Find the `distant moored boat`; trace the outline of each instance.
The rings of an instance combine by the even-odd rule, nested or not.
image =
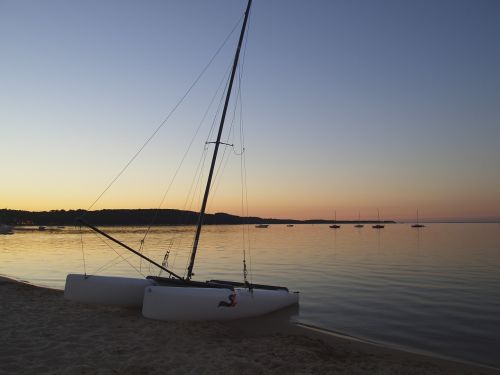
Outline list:
[[[424,225],[419,223],[419,217],[418,208],[417,211],[417,217],[416,224],[411,225],[412,228],[421,228],[426,226]]]
[[[337,220],[336,219],[336,209],[334,212],[334,224],[330,225],[329,227],[333,229],[337,229],[340,228],[340,225],[336,224]]]
[[[363,228],[364,226],[364,225],[360,223],[360,213],[358,210],[358,224],[354,225],[354,227],[359,228]]]
[[[372,228],[376,229],[380,229],[385,228],[385,225],[381,224],[380,218],[379,209],[377,209],[378,219],[378,224],[372,226]]]

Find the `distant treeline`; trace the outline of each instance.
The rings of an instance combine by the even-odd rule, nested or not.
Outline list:
[[[0,209],[0,224],[17,225],[54,226],[78,225],[77,219],[83,217],[86,222],[94,225],[117,226],[123,226],[132,225],[136,226],[153,225],[196,225],[198,217],[198,212],[170,209],[107,209],[94,211],[76,210],[56,210],[35,212],[31,211]],[[321,219],[305,220],[279,219],[252,217],[242,217],[225,213],[205,214],[204,224],[209,225],[259,224],[328,224],[334,221]],[[358,221],[337,221],[338,224],[354,224]],[[362,221],[362,223],[374,223],[377,221]],[[394,223],[394,221],[383,221],[383,223]]]

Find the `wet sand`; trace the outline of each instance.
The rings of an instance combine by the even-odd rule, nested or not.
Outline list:
[[[245,374],[472,374],[500,374],[498,370],[463,364],[405,352],[375,345],[339,335],[334,335],[305,327],[286,323],[279,314],[267,318],[228,323],[212,322],[160,322],[143,318],[139,310],[102,306],[89,306],[65,300],[61,291],[38,287],[0,277],[0,374]]]

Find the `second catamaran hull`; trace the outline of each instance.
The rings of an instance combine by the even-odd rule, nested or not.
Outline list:
[[[300,294],[282,290],[271,290],[255,289],[251,291],[246,288],[235,288],[234,291],[229,289],[159,286],[150,286],[145,289],[142,312],[144,317],[160,320],[187,320],[191,321],[210,320],[229,320],[253,317],[263,315],[298,303]]]
[[[64,295],[66,299],[78,302],[94,304],[100,304],[120,306],[141,307],[143,302],[144,292],[145,288],[155,284],[153,280],[123,277],[105,276],[88,276],[80,274],[68,274],[66,280]]]

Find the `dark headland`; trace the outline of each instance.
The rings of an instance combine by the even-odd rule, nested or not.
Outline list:
[[[198,212],[172,209],[106,209],[93,211],[77,210],[28,211],[22,210],[0,209],[0,223],[11,225],[63,226],[77,225],[77,218],[84,216],[86,221],[95,225],[118,226],[169,225],[195,225],[198,218]],[[264,224],[330,224],[334,221],[321,219],[301,220],[268,218],[252,217],[244,217],[223,213],[206,214],[203,224],[210,225]],[[336,220],[337,224],[355,224],[359,221],[348,221]],[[379,221],[361,221],[366,224],[376,223]],[[381,223],[396,223],[387,220]]]

